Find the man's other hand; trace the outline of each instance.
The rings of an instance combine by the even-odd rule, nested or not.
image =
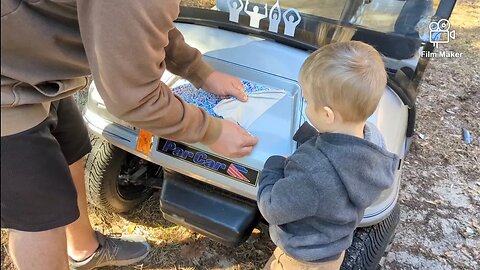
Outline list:
[[[242,83],[239,78],[232,76],[226,74],[218,71],[215,71],[209,75],[206,80],[202,88],[205,90],[222,98],[226,98],[230,96],[234,96],[239,100],[244,102],[248,100],[246,93],[245,95],[245,90]]]
[[[218,153],[227,157],[235,158],[239,158],[250,154],[254,147],[257,143],[258,139],[249,134],[249,133],[238,125],[230,121],[226,120],[221,120],[222,126],[220,136],[214,143],[208,145],[214,152]]]

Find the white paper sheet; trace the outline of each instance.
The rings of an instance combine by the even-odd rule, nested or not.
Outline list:
[[[213,109],[215,113],[226,119],[236,122],[244,128],[247,128],[254,122],[263,115],[266,111],[283,98],[287,93],[283,90],[266,90],[248,94],[248,102],[242,102],[234,98],[226,99],[219,102]]]

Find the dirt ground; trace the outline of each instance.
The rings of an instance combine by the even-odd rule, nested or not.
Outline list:
[[[438,50],[462,52],[463,56],[459,58],[434,58],[430,63],[421,86],[417,102],[417,113],[416,134],[409,154],[405,162],[400,193],[401,221],[391,250],[387,257],[386,269],[480,269],[480,119],[480,0],[459,0],[450,21],[457,34],[456,39]],[[131,214],[121,216],[104,213],[92,208],[90,217],[95,228],[103,232],[116,234],[129,233],[145,235],[154,249],[142,264],[120,269],[260,269],[271,254],[274,247],[270,241],[265,227],[261,227],[246,243],[236,248],[227,248],[185,228],[165,221],[158,210],[158,193]],[[7,234],[2,230],[1,269],[13,269],[11,261],[7,254]],[[462,139],[462,128],[471,131],[472,143],[466,144]]]
[[[457,39],[442,47],[438,50],[464,52],[462,58],[438,58],[431,61],[421,87],[421,92],[417,100],[417,114],[416,135],[410,153],[405,162],[400,193],[401,212],[401,220],[392,249],[387,258],[387,269],[480,269],[480,150],[479,145],[480,119],[480,1],[457,1],[457,5],[451,18],[452,28],[457,31]],[[468,129],[473,136],[472,144],[468,145],[462,140],[462,129]]]

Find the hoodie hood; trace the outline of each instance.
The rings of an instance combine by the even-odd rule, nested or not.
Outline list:
[[[352,203],[361,208],[365,208],[370,205],[377,199],[379,192],[388,188],[392,185],[394,178],[395,171],[397,170],[399,160],[397,156],[385,149],[385,144],[381,135],[377,128],[371,124],[367,123],[364,129],[364,139],[344,134],[332,133],[326,133],[318,136],[316,142],[316,148],[323,153],[335,170],[346,189]]]

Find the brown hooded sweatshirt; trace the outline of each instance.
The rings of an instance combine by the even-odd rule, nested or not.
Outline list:
[[[137,127],[149,130],[162,137],[181,141],[211,143],[219,137],[221,126],[219,120],[209,117],[205,111],[186,103],[174,94],[160,79],[166,69],[189,80],[198,87],[202,86],[205,80],[213,70],[202,60],[200,52],[186,44],[182,35],[173,24],[179,13],[179,0],[145,0],[139,1],[123,0],[1,0],[1,136],[8,136],[34,127],[46,118],[51,101],[66,97],[85,87],[87,83],[86,75],[92,74],[98,90],[104,101],[109,112]]]

